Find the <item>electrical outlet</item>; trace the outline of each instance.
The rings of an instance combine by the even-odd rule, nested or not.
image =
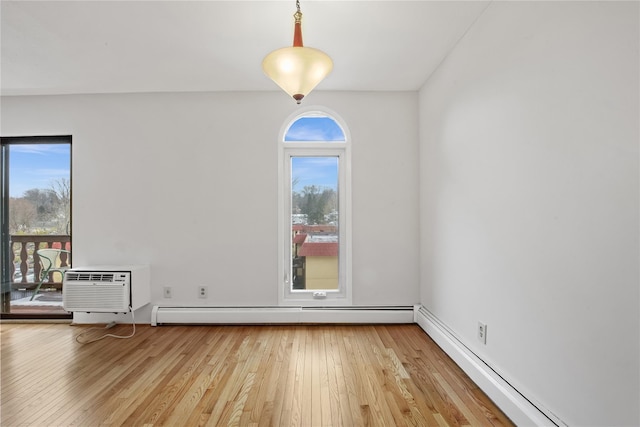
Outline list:
[[[172,298],[172,291],[171,287],[167,286],[166,285],[163,289],[163,292],[164,298]]]
[[[486,323],[478,322],[477,336],[479,341],[486,345],[487,327]]]
[[[207,286],[199,286],[198,289],[198,297],[204,299],[206,299],[208,295],[208,291]]]

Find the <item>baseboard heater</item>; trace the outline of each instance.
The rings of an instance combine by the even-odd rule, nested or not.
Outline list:
[[[414,306],[406,306],[380,307],[376,306],[324,307],[192,307],[154,306],[152,310],[151,326],[178,324],[316,324],[320,323],[341,324],[405,323],[414,323]]]
[[[416,310],[416,322],[456,363],[500,408],[516,425],[537,426],[568,426],[562,420],[538,402],[526,397],[499,374],[488,364],[473,352],[444,323],[424,307],[418,306]]]

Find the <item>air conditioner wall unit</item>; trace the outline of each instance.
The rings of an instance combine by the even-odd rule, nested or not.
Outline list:
[[[103,266],[80,267],[67,270],[63,283],[63,308],[70,312],[79,312],[128,313],[150,303],[150,270],[148,265],[122,265],[118,266],[102,265]]]

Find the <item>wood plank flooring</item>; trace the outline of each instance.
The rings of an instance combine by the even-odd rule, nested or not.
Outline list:
[[[135,336],[129,339],[108,338],[89,344],[77,344],[75,337],[90,327],[59,324],[1,324],[0,328],[1,426],[205,426],[509,426],[513,424],[417,325],[344,326],[340,325],[251,326],[138,326]],[[106,332],[122,335],[130,334],[131,325],[119,325],[111,329],[90,331],[84,338],[98,337]]]

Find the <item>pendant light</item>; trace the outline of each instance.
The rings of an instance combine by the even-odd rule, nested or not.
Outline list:
[[[300,104],[302,99],[314,89],[316,85],[330,73],[333,67],[333,63],[330,57],[320,50],[303,46],[301,25],[302,15],[300,8],[299,0],[296,0],[297,12],[293,15],[295,20],[293,46],[279,49],[272,52],[265,57],[262,63],[264,73]]]

